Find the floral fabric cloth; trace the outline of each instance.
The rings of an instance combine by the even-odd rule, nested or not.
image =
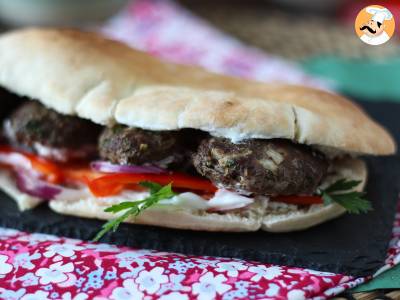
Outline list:
[[[296,268],[276,266],[223,258],[185,256],[172,253],[162,253],[154,251],[119,248],[111,245],[86,243],[81,241],[40,234],[28,234],[9,229],[0,229],[0,299],[9,300],[34,300],[61,299],[65,300],[102,299],[124,300],[133,299],[200,299],[304,299],[318,295],[327,290],[350,281],[351,277]]]
[[[120,300],[151,299],[173,300],[194,299],[204,300],[211,299],[287,299],[298,300],[311,298],[325,299],[363,282],[368,278],[352,278],[347,276],[297,268],[257,263],[225,258],[187,256],[179,254],[126,248],[103,244],[97,244],[42,234],[29,234],[10,229],[0,229],[0,300],[38,300],[59,299],[63,300],[108,299]],[[327,88],[327,83],[304,74],[297,66],[247,46],[213,28],[174,3],[169,1],[137,0],[118,16],[100,30],[106,34],[159,57],[181,63],[199,65],[214,71],[257,80],[287,82]],[[383,271],[398,263],[400,259],[400,211],[394,229],[394,236]]]
[[[299,268],[272,265],[227,258],[188,256],[180,254],[134,249],[104,244],[97,244],[71,239],[36,233],[30,234],[11,229],[0,228],[0,300],[45,300],[58,299],[67,300],[104,299],[121,300],[148,299],[181,300],[196,299],[200,300],[215,299],[229,300],[238,299],[326,299],[363,282],[368,278],[352,278],[348,276]],[[382,271],[398,263],[400,256],[400,212],[396,217],[394,235],[386,264]]]
[[[265,53],[255,48],[243,44],[237,40],[219,31],[181,7],[172,1],[156,0],[135,0],[120,14],[100,29],[105,34],[113,38],[124,42],[133,47],[172,62],[201,66],[214,72],[263,81],[274,82],[272,81],[305,85],[323,88],[328,88],[330,84],[319,79],[306,75],[297,65]]]

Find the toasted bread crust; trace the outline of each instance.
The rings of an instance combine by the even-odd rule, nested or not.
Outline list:
[[[109,40],[96,34],[70,30],[48,29],[28,29],[8,33],[0,37],[0,85],[11,91],[37,100],[61,113],[80,116],[101,124],[121,123],[130,126],[154,130],[171,130],[183,128],[193,128],[202,130],[237,141],[250,138],[285,138],[309,145],[329,147],[342,151],[357,154],[385,155],[394,153],[396,148],[394,141],[382,127],[372,120],[356,105],[341,96],[305,87],[260,83],[210,73],[198,68],[166,63],[114,41]]]

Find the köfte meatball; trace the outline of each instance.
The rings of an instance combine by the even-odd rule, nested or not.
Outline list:
[[[306,146],[296,144],[290,141],[278,139],[266,140],[248,140],[242,143],[236,144],[227,139],[221,138],[211,138],[203,141],[194,157],[194,165],[198,172],[215,183],[225,188],[262,195],[304,195],[314,193],[316,189],[326,174],[328,167],[328,162],[321,153],[317,152]]]
[[[43,157],[63,162],[74,160],[90,158],[97,155],[97,143],[98,137],[101,131],[101,127],[89,121],[75,117],[60,114],[53,110],[49,109],[37,102],[29,101],[20,106],[9,118],[4,121],[3,130],[8,141],[13,145],[28,151],[38,154]]]
[[[121,125],[117,125],[113,127],[105,129],[100,137],[99,144],[99,151],[101,157],[115,164],[126,165],[134,165],[155,164],[164,167],[174,164],[178,164],[185,160],[185,151],[182,146],[181,136],[179,132],[169,131],[152,131],[135,128],[131,128]]]

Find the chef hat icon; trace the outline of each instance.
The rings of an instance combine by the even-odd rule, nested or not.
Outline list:
[[[384,8],[370,7],[372,6],[368,7],[367,6],[366,10],[368,13],[373,15],[372,18],[372,20],[380,23],[383,24],[385,20],[391,20],[393,16],[391,12],[388,9]]]

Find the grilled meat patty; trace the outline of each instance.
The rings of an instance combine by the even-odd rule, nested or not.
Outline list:
[[[142,165],[151,164],[189,172],[194,165],[196,171],[222,187],[260,195],[292,195],[312,194],[325,176],[328,168],[328,162],[323,155],[307,146],[280,139],[264,140],[250,140],[237,144],[223,138],[215,138],[194,130],[166,131],[151,131],[119,125],[104,129],[101,134],[102,127],[80,118],[62,115],[36,102],[29,101],[20,106],[4,123],[3,131],[7,140],[13,145],[51,159],[64,162],[75,159],[88,159],[97,154],[97,147],[101,157],[113,163],[122,165],[131,164]]]
[[[286,140],[277,139],[267,140],[249,140],[239,144],[234,144],[230,140],[222,138],[210,138],[203,141],[193,158],[195,167],[199,173],[208,178],[216,184],[225,188],[262,195],[305,195],[314,193],[319,184],[327,173],[328,163],[322,154],[306,146],[297,144]]]
[[[99,141],[99,151],[102,158],[115,164],[126,165],[130,164],[133,165],[156,164],[164,167],[169,165],[183,162],[185,155],[181,140],[181,135],[179,132],[167,131],[150,131],[118,125],[113,127],[105,129],[101,135]]]
[[[92,157],[97,154],[97,143],[98,137],[101,131],[101,127],[89,121],[76,117],[63,115],[47,108],[38,102],[28,101],[20,106],[17,110],[13,112],[9,118],[4,121],[3,131],[9,142],[13,145],[26,150],[54,160],[65,162],[71,160]]]

